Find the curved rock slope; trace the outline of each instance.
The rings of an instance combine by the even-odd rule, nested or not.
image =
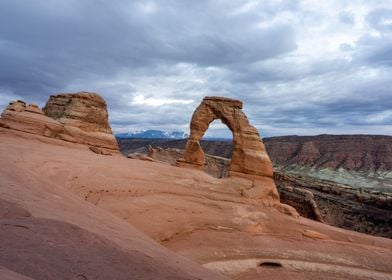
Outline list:
[[[36,279],[225,279],[219,272],[232,279],[392,279],[392,240],[365,235],[336,228],[303,218],[284,215],[272,207],[265,207],[259,200],[242,196],[244,190],[251,187],[247,180],[239,178],[216,179],[200,170],[180,168],[165,164],[118,157],[108,157],[92,153],[85,146],[31,134],[0,128],[0,198],[6,201],[6,210],[0,221],[0,266],[5,273]],[[115,261],[108,263],[108,256]]]
[[[0,262],[0,279],[28,279],[32,280],[55,279],[63,280],[76,279],[165,279],[188,280],[207,279],[228,279],[219,273],[215,273],[164,248],[118,215],[87,201],[79,192],[93,186],[102,187],[93,178],[111,176],[111,185],[126,185],[130,187],[134,176],[124,174],[132,171],[132,167],[122,168],[128,161],[120,156],[108,157],[91,153],[85,146],[33,134],[0,128]],[[124,176],[117,177],[115,170],[119,168]],[[74,186],[78,179],[85,180],[83,184]]]

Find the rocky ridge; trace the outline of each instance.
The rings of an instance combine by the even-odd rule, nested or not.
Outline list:
[[[371,172],[392,171],[392,136],[370,135],[319,135],[317,136],[291,136],[273,137],[265,139],[265,144],[268,150],[269,155],[273,158],[274,164],[286,167],[293,165],[309,166],[317,169],[328,168],[335,170],[341,168],[351,171],[360,171]]]
[[[119,153],[118,145],[112,133],[108,120],[108,115],[105,101],[97,93],[83,92],[72,94],[63,94],[51,96],[42,111],[36,104],[27,105],[24,101],[19,100],[11,102],[5,109],[1,115],[0,122],[1,127],[17,130],[74,143],[84,144],[90,146],[94,152],[101,154]]]
[[[386,192],[392,192],[392,136],[368,135],[320,135],[318,136],[287,136],[267,138],[265,142],[268,152],[272,159],[275,168],[292,175],[303,175],[317,179],[326,180],[340,184],[349,185],[356,188],[371,189]]]
[[[388,147],[392,146],[392,136],[362,135],[356,135],[342,136],[342,140],[339,135],[323,135],[319,136],[284,136],[280,137],[264,138],[266,149],[269,154],[275,170],[294,176],[304,176],[324,181],[329,181],[338,184],[348,185],[352,187],[384,192],[392,193],[392,169],[390,169],[390,160],[391,154]],[[147,152],[146,148],[149,144],[155,147],[184,149],[186,142],[182,140],[168,141],[161,139],[147,140],[149,139],[117,139],[123,153],[128,154],[136,151],[141,152]],[[232,153],[233,145],[231,141],[201,141],[200,143],[204,151],[208,154],[230,158]],[[302,154],[311,145],[307,143],[303,149],[298,139],[304,139],[311,142],[315,140],[319,144],[312,146],[316,146],[324,147],[315,153],[326,160],[324,165],[321,166],[314,163],[320,158],[315,157],[310,161],[310,157]],[[344,162],[351,162],[366,159],[367,163],[359,164],[360,167],[353,169],[346,169],[333,162],[336,158],[340,158]],[[334,148],[326,148],[331,142]],[[300,159],[300,163],[296,163],[295,159]],[[286,146],[285,142],[289,142],[288,146],[290,150]],[[294,147],[298,148],[296,153]],[[354,151],[352,154],[347,151]],[[332,166],[339,166],[333,169]],[[303,161],[305,157],[307,160]]]

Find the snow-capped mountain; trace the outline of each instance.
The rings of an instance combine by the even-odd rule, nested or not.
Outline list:
[[[144,131],[137,131],[126,133],[122,133],[116,134],[117,139],[118,138],[134,138],[153,139],[184,139],[188,138],[188,134],[184,132],[178,131],[169,132],[157,130],[146,130]]]

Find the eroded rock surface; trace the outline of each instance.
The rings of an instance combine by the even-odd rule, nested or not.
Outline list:
[[[35,104],[26,105],[24,101],[19,100],[11,102],[2,113],[0,121],[0,126],[2,127],[62,140],[69,142],[84,144],[101,150],[103,154],[118,153],[119,149],[108,122],[108,114],[106,108],[106,104],[102,97],[95,93],[83,92],[72,94],[62,94],[55,96],[51,96],[43,111]]]
[[[293,206],[301,216],[343,228],[383,237],[392,238],[392,196],[386,193],[378,193],[363,189],[359,189],[323,181],[308,177],[288,175],[279,170],[274,170],[274,180],[280,195],[280,202]],[[203,168],[205,172],[217,178],[224,178],[228,176],[228,172],[230,160],[226,158],[205,154],[206,161]],[[175,163],[179,158],[183,157],[183,149],[152,147],[150,146],[148,155],[158,162],[165,162],[171,164]]]
[[[230,168],[230,173],[239,173],[269,177],[272,177],[272,165],[259,134],[256,128],[251,125],[242,110],[242,101],[220,97],[205,97],[192,116],[190,127],[190,136],[186,148],[184,156],[185,162],[197,165],[203,165],[205,160],[204,153],[200,145],[200,140],[208,128],[211,122],[219,118],[233,133],[233,142],[234,146],[233,151]]]
[[[335,226],[360,232],[385,237],[392,238],[392,195],[385,193],[379,193],[321,181],[313,178],[302,176],[292,176],[278,171],[274,173],[274,178],[279,190],[280,196],[282,201],[295,207],[300,214],[306,217],[317,220],[321,220],[328,224]],[[318,206],[315,209],[314,205]]]
[[[241,195],[241,190],[250,187],[252,182],[236,177],[216,179],[202,171],[175,167],[157,162],[128,159],[124,157],[100,157],[79,145],[58,145],[57,140],[0,128],[0,188],[1,198],[22,208],[6,216],[0,223],[0,265],[11,271],[35,279],[95,279],[225,279],[225,277],[201,267],[200,265],[222,272],[232,279],[318,279],[322,280],[341,279],[390,279],[392,271],[390,264],[392,259],[391,240],[369,236],[336,228],[304,218],[297,219],[280,213],[273,207],[266,207],[257,201]],[[280,267],[270,267],[267,263],[280,263]],[[9,209],[9,203],[3,209]]]
[[[216,119],[220,119],[233,132],[233,151],[229,171],[229,176],[243,177],[253,181],[252,195],[257,195],[260,199],[260,195],[264,196],[275,201],[279,201],[279,197],[274,183],[272,178],[273,174],[272,168],[272,164],[266,151],[264,145],[256,128],[251,125],[242,110],[242,101],[221,97],[205,97],[193,114],[190,125],[190,135],[186,147],[183,159],[179,161],[179,164],[191,165],[202,168],[205,162],[205,156],[200,144],[201,139],[211,123]]]
[[[113,134],[112,133],[108,120],[108,115],[106,103],[104,99],[96,93],[88,92],[80,92],[75,94],[69,93],[67,94],[51,95],[43,110],[47,116],[57,120],[67,126],[77,127],[86,132],[101,132],[109,134]]]

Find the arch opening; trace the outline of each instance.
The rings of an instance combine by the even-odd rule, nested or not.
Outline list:
[[[184,157],[180,162],[202,168],[205,163],[205,155],[200,143],[202,138],[213,121],[218,119],[230,129],[232,133],[233,150],[229,170],[229,176],[242,176],[243,174],[261,176],[272,178],[272,164],[265,150],[264,145],[256,128],[251,125],[242,110],[242,101],[221,97],[205,97],[192,116],[190,127],[190,135],[185,150]]]
[[[205,163],[203,168],[205,172],[217,178],[225,178],[229,175],[228,170],[229,172],[230,159],[232,155],[233,145],[233,134],[229,127],[225,124],[219,119],[214,119],[210,124],[205,133],[202,137],[200,141],[201,148],[205,155]]]

